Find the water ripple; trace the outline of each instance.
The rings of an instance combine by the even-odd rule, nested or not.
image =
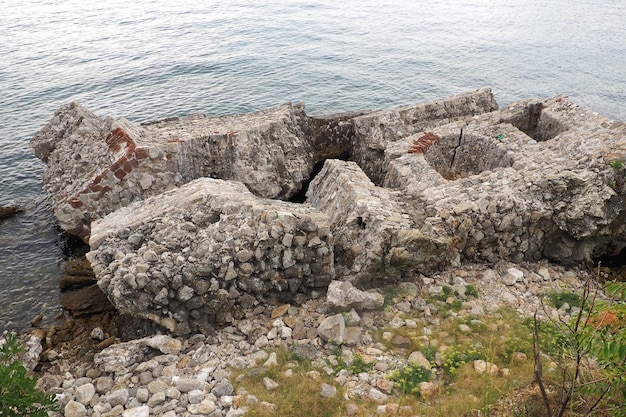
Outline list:
[[[436,98],[487,85],[492,86],[501,105],[527,97],[542,97],[563,93],[607,116],[626,121],[626,4],[619,0],[501,0],[436,0],[412,3],[402,0],[316,0],[192,0],[182,4],[159,0],[86,2],[79,0],[2,0],[0,6],[0,205],[19,201],[28,208],[20,216],[0,224],[0,278],[5,289],[0,294],[0,303],[10,306],[0,312],[0,327],[22,326],[42,308],[56,308],[56,281],[64,255],[61,240],[40,185],[43,165],[29,153],[28,141],[60,105],[76,99],[97,113],[123,116],[135,121],[200,112],[213,115],[250,111],[290,101],[305,101],[309,114],[390,107]]]

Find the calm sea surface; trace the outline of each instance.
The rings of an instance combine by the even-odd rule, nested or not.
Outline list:
[[[320,1],[282,0],[226,1],[192,0],[181,2],[162,0],[39,1],[1,0],[0,5],[0,205],[20,203],[26,212],[0,224],[0,329],[25,329],[29,320],[43,310],[49,319],[59,313],[57,282],[67,251],[40,186],[44,165],[31,155],[27,144],[35,132],[47,122],[59,106],[75,99],[100,115],[123,116],[135,121],[200,112],[212,115],[251,111],[289,101],[304,101],[309,114],[389,107],[428,100],[491,85],[501,106],[523,98],[546,97],[561,93],[614,119],[626,120],[626,1],[620,0],[488,0],[370,1],[366,0]]]

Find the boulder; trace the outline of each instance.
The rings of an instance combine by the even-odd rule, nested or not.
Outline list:
[[[115,310],[107,296],[96,283],[92,284],[75,290],[65,292],[61,295],[59,300],[60,304],[74,316],[83,316]]]
[[[256,197],[240,182],[201,178],[175,189],[122,208],[93,223],[90,242],[91,250],[87,255],[93,266],[99,285],[120,312],[149,319],[175,333],[184,334],[194,330],[207,330],[210,323],[231,321],[234,310],[241,309],[246,297],[269,303],[293,303],[299,293],[305,297],[313,290],[327,287],[334,276],[334,267],[330,223],[326,215],[309,206]]]
[[[382,308],[384,302],[384,298],[380,293],[362,291],[356,288],[348,281],[332,281],[328,287],[327,296],[327,302],[330,308],[337,311],[342,311],[346,312],[352,309],[361,310],[374,310]]]
[[[143,362],[145,358],[153,352],[157,351],[166,354],[177,354],[182,349],[182,344],[179,340],[166,336],[158,335],[113,345],[104,349],[94,356],[94,364],[106,372],[120,374],[127,372],[129,367],[137,363]]]

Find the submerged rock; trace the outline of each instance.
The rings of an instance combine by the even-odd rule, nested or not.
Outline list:
[[[11,217],[18,213],[21,210],[19,206],[0,206],[0,220],[3,220]]]

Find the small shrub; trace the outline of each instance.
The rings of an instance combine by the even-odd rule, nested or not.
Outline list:
[[[459,367],[465,364],[478,359],[485,359],[485,355],[478,349],[474,347],[460,351],[457,347],[451,346],[442,353],[443,361],[442,367],[447,374],[452,377],[456,376]]]
[[[455,300],[451,303],[451,307],[453,311],[458,312],[462,310],[463,308],[463,304],[461,300]]]
[[[399,291],[397,287],[390,287],[392,286],[385,288],[384,292],[383,296],[384,296],[383,308],[391,307],[394,303],[394,298],[395,298],[399,295]]]
[[[431,346],[421,346],[419,350],[429,362],[434,363],[436,358],[436,348],[435,348]]]
[[[580,307],[581,305],[582,299],[580,295],[572,292],[555,292],[548,294],[548,298],[550,302],[555,308],[559,309],[566,303],[571,307]]]
[[[422,382],[426,382],[432,380],[432,371],[416,364],[410,364],[408,366],[395,370],[390,377],[391,380],[397,383],[400,390],[403,394],[414,394],[419,395],[419,384]]]
[[[468,284],[466,287],[465,294],[466,296],[471,297],[478,298],[478,292],[475,286],[471,284]]]
[[[369,372],[373,367],[375,363],[373,362],[366,362],[359,354],[355,354],[352,363],[348,365],[341,356],[341,352],[335,352],[335,356],[339,364],[334,368],[335,375],[336,374],[343,369],[346,369],[354,374],[358,374],[364,372]]]
[[[27,375],[27,370],[17,358],[17,354],[24,349],[20,346],[15,335],[11,333],[7,334],[5,343],[0,348],[0,415],[5,416],[21,416],[48,417],[47,411],[59,411],[54,395],[48,396],[36,388],[37,377],[32,377]]]
[[[618,170],[624,167],[625,163],[624,164],[624,160],[620,159],[616,159],[609,162],[609,165],[614,169]]]
[[[567,337],[561,329],[554,322],[548,321],[539,321],[537,325],[538,327],[538,332],[542,342],[541,346],[543,351],[550,356],[558,356],[564,354],[568,349],[568,345],[569,345]],[[529,329],[533,329],[534,325],[532,318],[527,318],[522,321]]]

